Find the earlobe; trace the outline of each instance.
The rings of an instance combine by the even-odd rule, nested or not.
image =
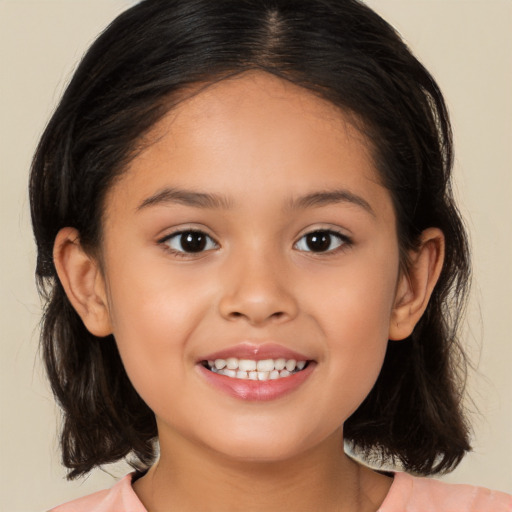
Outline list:
[[[63,286],[67,296],[88,330],[93,334],[100,337],[108,336],[112,331],[108,311],[105,285],[103,277],[97,262],[82,249],[79,232],[73,228],[67,227],[60,230],[55,239],[53,255],[55,265],[59,279]]]
[[[443,266],[445,241],[443,232],[437,228],[427,228],[421,235],[419,248],[410,253],[410,265],[407,272],[403,272],[399,279],[395,300],[395,304],[390,318],[389,339],[394,340],[402,340],[409,336],[425,311],[435,286],[438,280]]]

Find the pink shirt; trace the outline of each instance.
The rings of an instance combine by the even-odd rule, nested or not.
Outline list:
[[[405,473],[395,473],[393,482],[389,492],[378,512],[512,512],[512,496],[507,494],[469,485],[449,484],[431,479],[414,477]],[[129,474],[108,490],[100,491],[91,495],[72,501],[54,508],[49,512],[148,512],[145,508],[133,490],[131,483],[133,474]]]

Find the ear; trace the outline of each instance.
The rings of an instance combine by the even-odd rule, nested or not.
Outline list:
[[[409,254],[410,265],[406,272],[401,272],[397,288],[394,307],[391,315],[389,333],[389,340],[402,340],[409,336],[425,311],[429,300],[443,267],[445,242],[444,234],[437,228],[428,228],[421,234],[419,248]]]
[[[81,245],[79,232],[73,228],[67,227],[60,230],[55,239],[53,254],[54,262],[58,276],[71,303],[88,330],[94,335],[103,337],[112,333],[108,311],[106,289],[104,279],[96,260],[86,253]]]

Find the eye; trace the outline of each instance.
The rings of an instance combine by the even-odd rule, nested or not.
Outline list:
[[[182,231],[173,234],[160,241],[169,247],[168,248],[177,253],[198,253],[214,249],[218,247],[217,243],[208,235],[202,231],[192,230]]]
[[[295,245],[295,248],[301,251],[320,253],[331,252],[347,244],[350,244],[350,239],[346,236],[331,230],[316,230],[301,237]]]

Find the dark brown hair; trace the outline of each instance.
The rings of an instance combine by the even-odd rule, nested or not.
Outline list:
[[[401,254],[415,246],[421,231],[429,227],[440,227],[446,236],[446,254],[443,271],[426,311],[408,340],[390,341],[382,371],[373,390],[344,426],[345,439],[369,460],[400,462],[405,469],[426,475],[455,468],[469,448],[467,426],[462,413],[461,400],[466,363],[455,334],[469,284],[468,242],[451,193],[452,144],[451,131],[444,100],[433,78],[415,58],[393,28],[358,0],[145,0],[122,14],[105,30],[85,55],[42,137],[33,162],[30,184],[32,222],[38,248],[36,277],[46,303],[41,332],[42,351],[52,388],[65,416],[61,437],[63,460],[72,479],[102,465],[130,455],[133,463],[143,467],[152,463],[157,432],[154,414],[137,394],[124,371],[113,336],[101,340],[89,333],[72,307],[57,277],[51,254],[55,238],[61,227],[72,226],[79,231],[82,245],[92,250],[100,246],[103,203],[106,191],[133,156],[142,135],[171,108],[186,87],[200,82],[209,83],[250,70],[262,70],[302,86],[352,114],[372,145],[375,163],[394,203]]]

